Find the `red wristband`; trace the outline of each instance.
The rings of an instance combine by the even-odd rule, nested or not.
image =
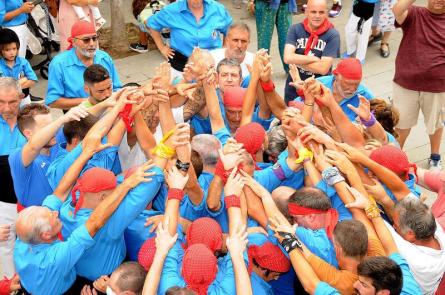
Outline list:
[[[130,104],[126,104],[124,108],[119,114],[120,117],[123,121],[126,127],[127,132],[131,132],[132,131],[132,127],[134,123],[134,118],[129,116],[132,110],[132,105]]]
[[[240,208],[240,198],[238,196],[234,195],[228,195],[230,196],[226,196],[224,199],[226,209],[230,208],[231,207],[235,207]]]
[[[184,196],[184,191],[182,189],[170,188],[168,191],[168,195],[167,199],[169,200],[174,199],[178,199],[176,200],[182,201],[182,200]]]
[[[260,79],[260,84],[264,92],[273,92],[275,90],[275,86],[272,80],[267,81],[269,82],[264,82],[261,80]]]
[[[220,177],[223,182],[224,186],[225,185],[230,174],[231,170],[225,170],[222,162],[219,158],[215,167],[215,171],[214,174]]]
[[[305,99],[305,97],[303,89],[299,88],[296,92],[297,94],[301,99],[302,100],[304,101]]]

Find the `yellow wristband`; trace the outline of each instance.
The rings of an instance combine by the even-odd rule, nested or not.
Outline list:
[[[165,141],[174,133],[175,129],[172,129],[165,135],[164,136],[156,147],[151,150],[151,153],[159,157],[166,159],[171,159],[175,154],[175,149],[172,148],[165,144]]]
[[[309,159],[312,160],[313,158],[313,152],[310,150],[306,148],[302,148],[298,150],[298,157],[295,161],[296,164],[300,164],[300,163],[304,162],[305,159]]]

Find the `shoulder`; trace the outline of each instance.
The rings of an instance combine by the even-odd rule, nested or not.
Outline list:
[[[96,52],[96,58],[100,60],[105,60],[113,62],[113,60],[111,56],[106,52],[102,50],[98,49]]]
[[[289,32],[300,35],[304,35],[308,34],[304,28],[303,24],[301,23],[296,23],[290,27]]]
[[[340,35],[336,28],[332,28],[330,29],[321,36],[321,37],[325,39],[340,38]],[[328,39],[327,41],[329,41]]]

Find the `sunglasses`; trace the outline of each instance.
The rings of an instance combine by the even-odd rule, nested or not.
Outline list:
[[[82,41],[86,44],[90,43],[91,39],[94,43],[95,42],[98,40],[98,36],[97,35],[95,36],[80,38],[75,38]]]

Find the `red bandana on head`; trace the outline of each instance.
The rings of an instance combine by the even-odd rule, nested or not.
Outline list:
[[[222,230],[220,226],[214,219],[207,217],[202,217],[204,218],[199,218],[192,222],[192,223],[187,230],[186,239],[186,247],[196,244],[204,244],[214,253],[222,248],[223,240],[223,235]]]
[[[417,167],[415,163],[410,163],[407,156],[405,152],[398,148],[392,145],[385,145],[373,151],[370,156],[372,160],[385,167],[393,172],[398,175],[404,174],[405,180],[409,180],[409,172],[412,167],[417,180]]]
[[[358,81],[362,79],[362,66],[359,60],[355,58],[348,58],[341,60],[337,65],[336,69],[333,70],[333,74],[339,74],[345,78],[350,80],[354,80]]]
[[[304,55],[307,55],[311,49],[312,49],[317,45],[319,36],[323,34],[329,30],[330,29],[335,27],[330,23],[328,19],[325,19],[318,29],[316,31],[312,31],[312,30],[309,26],[308,20],[306,17],[303,22],[304,29],[309,33],[310,33],[310,36],[306,44]]]
[[[210,284],[215,280],[217,272],[217,259],[208,247],[203,244],[195,244],[189,247],[188,247],[183,256],[182,271],[182,275],[187,285],[187,287],[198,293],[198,295],[207,295],[207,290]]]
[[[223,102],[224,106],[229,107],[237,108],[241,109],[243,104],[244,97],[246,93],[247,89],[240,87],[229,87],[231,88],[227,88],[224,92],[223,98]]]
[[[263,127],[259,123],[252,122],[238,128],[235,134],[235,138],[238,143],[242,143],[244,148],[252,157],[255,162],[256,162],[256,154],[261,148],[263,143],[266,136],[266,132]],[[261,170],[257,167],[256,163],[255,164],[256,170]]]
[[[141,247],[138,254],[138,263],[148,272],[154,260],[154,257],[156,252],[156,248],[155,237],[153,237],[146,240]]]
[[[91,35],[96,34],[95,26],[90,22],[84,20],[80,20],[76,22],[75,22],[71,28],[71,35],[67,40],[69,44],[68,48],[66,49],[70,50],[73,46],[73,39],[79,36],[84,35]]]
[[[293,216],[298,215],[322,214],[326,214],[326,222],[325,227],[327,235],[331,240],[333,233],[335,227],[338,222],[338,213],[336,209],[330,208],[330,209],[326,211],[300,206],[294,203],[289,203],[288,206],[289,215]]]
[[[269,270],[275,272],[283,273],[289,271],[291,264],[289,260],[283,253],[279,247],[275,245],[270,242],[265,242],[262,246],[253,245],[248,248],[249,265],[248,268],[250,274],[252,267],[253,259],[255,259],[256,263],[261,267]]]
[[[84,197],[84,193],[95,193],[107,190],[114,189],[117,185],[117,181],[115,175],[111,171],[101,168],[96,167],[89,169],[77,180],[76,184],[73,188],[71,193],[72,199],[72,204],[75,204],[74,215],[75,216],[77,212],[81,207],[83,202]],[[79,197],[76,201],[76,194],[79,190]]]

